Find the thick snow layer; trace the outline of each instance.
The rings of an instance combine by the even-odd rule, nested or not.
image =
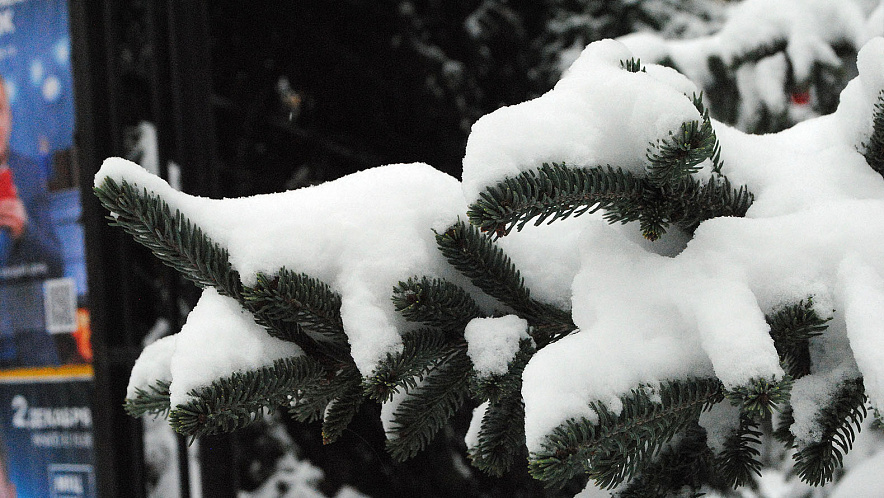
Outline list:
[[[680,129],[681,123],[699,120],[699,114],[689,97],[698,89],[683,76],[671,69],[658,66],[648,66],[647,72],[632,73],[621,68],[621,62],[633,57],[623,44],[610,40],[590,44],[551,91],[533,100],[500,109],[479,119],[474,125],[468,139],[463,165],[464,190],[469,201],[475,200],[485,187],[526,170],[536,168],[545,162],[562,162],[580,165],[595,165],[615,164],[631,171],[643,172],[648,145]]]
[[[106,177],[119,181],[125,180],[160,195],[173,209],[178,209],[217,243],[228,249],[233,267],[240,272],[244,285],[254,284],[258,272],[273,274],[283,267],[320,279],[342,295],[341,313],[345,331],[351,343],[354,360],[362,373],[368,376],[380,359],[401,345],[398,327],[401,323],[390,299],[392,289],[400,280],[416,275],[445,276],[455,273],[438,253],[432,229],[445,230],[466,212],[466,207],[460,184],[456,179],[425,164],[397,164],[366,170],[325,184],[282,193],[218,200],[190,196],[173,190],[164,181],[121,159],[108,159],[96,175],[96,186]]]
[[[161,338],[147,345],[143,350],[132,369],[127,389],[126,397],[132,399],[136,397],[136,389],[149,390],[149,386],[155,386],[157,381],[164,381],[168,382],[172,380],[170,362],[176,347],[177,336],[173,335]]]
[[[476,318],[470,321],[465,328],[464,335],[468,347],[467,352],[473,364],[473,368],[480,377],[505,374],[508,370],[508,365],[518,352],[520,340],[529,338],[527,321],[515,315],[508,315],[503,317],[489,318]]]
[[[231,298],[219,295],[213,288],[206,288],[194,309],[190,313],[181,331],[175,335],[175,349],[170,362],[172,383],[170,387],[170,403],[174,407],[188,402],[191,390],[208,385],[216,379],[230,376],[233,372],[253,370],[271,365],[275,360],[302,355],[302,351],[295,344],[270,337],[264,329],[256,324],[253,316]]]
[[[863,381],[866,392],[874,406],[884,407],[884,369],[879,367],[884,364],[884,331],[881,326],[884,322],[884,281],[877,270],[854,255],[850,255],[844,260],[839,268],[839,282],[842,287],[838,292],[841,296],[847,334],[858,368],[865,373]]]
[[[707,438],[707,444],[712,451],[717,454],[724,450],[727,439],[739,425],[740,408],[727,402],[723,402],[715,405],[709,410],[702,413],[699,419],[699,424],[706,430]]]
[[[803,377],[795,381],[792,390],[792,401],[794,422],[789,429],[796,438],[796,443],[799,447],[818,440],[822,433],[822,428],[818,422],[819,410],[830,402],[837,386],[856,374],[851,368],[841,368],[820,374],[814,374]]]
[[[872,330],[878,300],[884,299],[881,277],[884,265],[880,257],[880,235],[884,229],[884,180],[867,165],[859,150],[871,131],[871,109],[884,82],[884,38],[871,41],[859,54],[860,75],[842,93],[842,104],[834,115],[813,120],[776,135],[750,136],[717,123],[727,175],[736,185],[746,184],[756,199],[746,218],[718,218],[703,222],[683,252],[674,257],[664,257],[637,244],[622,234],[622,229],[597,220],[585,223],[579,245],[582,261],[572,285],[572,316],[580,331],[538,352],[525,369],[523,391],[526,404],[526,433],[529,450],[540,450],[543,436],[570,417],[596,418],[588,404],[597,399],[618,407],[617,396],[638,385],[691,376],[716,375],[729,389],[758,378],[779,378],[783,375],[764,316],[781,306],[812,297],[821,316],[831,316],[832,309],[845,313],[848,321],[839,335],[824,339],[832,345],[816,358],[821,378],[831,377],[838,368],[850,368],[832,360],[836,352],[852,356],[840,343],[845,329],[853,349],[864,348],[855,358],[879,400],[884,363],[878,357],[879,334]],[[826,379],[817,390],[797,390],[795,402],[812,406],[836,380]]]
[[[746,185],[756,198],[745,218],[715,218],[702,223],[690,239],[675,229],[657,244],[642,240],[634,224],[613,226],[594,214],[509,235],[501,241],[538,299],[568,307],[579,330],[537,352],[525,369],[522,388],[528,449],[537,452],[549,432],[570,417],[596,418],[589,404],[598,400],[617,412],[621,396],[641,386],[652,389],[666,380],[716,376],[729,389],[763,378],[777,380],[783,375],[764,315],[811,297],[819,315],[833,318],[826,334],[811,341],[814,372],[796,383],[792,396],[797,424],[792,429],[801,442],[812,438],[815,412],[841,379],[864,376],[874,405],[884,403],[884,363],[879,353],[884,267],[880,238],[884,230],[884,179],[867,165],[860,152],[871,132],[872,108],[884,84],[884,38],[874,38],[858,53],[858,76],[845,88],[837,111],[774,135],[752,136],[713,122],[722,147],[723,171],[735,186]],[[634,56],[622,43],[608,40],[589,45],[554,90],[539,98],[492,113],[475,124],[464,157],[464,184],[425,165],[393,165],[358,173],[324,185],[281,194],[222,200],[199,199],[175,192],[162,181],[121,160],[108,160],[96,178],[125,179],[160,195],[231,252],[231,261],[248,285],[258,273],[286,267],[324,280],[343,296],[342,316],[358,368],[367,375],[383,355],[399,346],[402,322],[394,312],[389,293],[398,281],[417,274],[458,279],[436,250],[432,229],[444,229],[458,218],[486,186],[551,161],[583,166],[608,164],[642,174],[648,145],[700,116],[687,96],[696,87],[672,70],[650,65],[646,73],[629,73],[619,63]],[[177,401],[189,390],[242,366],[247,359],[223,356],[245,349],[217,324],[221,312],[194,311],[175,345],[170,369]],[[514,355],[511,339],[525,333],[520,327],[480,327],[467,331],[470,355],[480,372],[498,373]],[[249,337],[267,335],[231,301],[223,313],[237,316]],[[390,431],[395,409],[406,395],[401,393],[381,408],[385,430]],[[826,32],[794,41],[794,50],[813,51]],[[151,351],[143,362],[162,376],[164,367]],[[832,13],[831,30],[847,28],[849,19]],[[479,336],[505,348],[480,347]],[[281,357],[249,351],[248,359]],[[143,385],[150,376],[140,372],[134,385]]]

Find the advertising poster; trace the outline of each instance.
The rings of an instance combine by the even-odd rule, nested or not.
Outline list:
[[[83,236],[77,171],[73,153],[74,110],[67,0],[0,0],[0,497],[94,497],[93,447],[91,409],[92,384],[91,349]]]

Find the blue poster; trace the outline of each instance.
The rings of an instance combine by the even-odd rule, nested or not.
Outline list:
[[[72,152],[74,111],[67,4],[65,0],[0,0],[0,368],[36,367],[86,363],[92,361],[88,317],[83,229],[81,225],[78,170]]]
[[[0,0],[0,75],[4,80],[14,120],[14,126],[10,141],[11,148],[21,154],[35,158],[48,155],[57,150],[70,149],[73,142],[74,110],[67,1],[56,0]]]
[[[95,497],[95,483],[91,405],[92,391],[92,359],[83,236],[79,190],[79,177],[73,149],[74,110],[67,0],[0,0],[0,498]]]
[[[92,414],[90,404],[92,383],[90,369],[82,366],[64,368],[56,371],[46,370],[33,372],[29,375],[0,375],[0,418],[4,422],[0,431],[0,498],[41,498],[45,497],[72,498],[94,497],[96,492],[93,451]]]

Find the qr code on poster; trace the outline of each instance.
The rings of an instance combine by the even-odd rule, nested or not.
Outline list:
[[[70,278],[60,278],[45,281],[43,285],[45,318],[46,328],[49,333],[70,333],[76,331],[76,313],[77,309],[75,281]]]

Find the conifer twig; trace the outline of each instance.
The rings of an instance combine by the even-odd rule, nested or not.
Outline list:
[[[511,308],[534,327],[534,338],[539,348],[569,333],[576,328],[568,312],[530,298],[530,291],[524,284],[524,280],[508,256],[487,236],[479,232],[475,227],[460,221],[443,233],[436,235],[437,244],[444,257],[459,271],[471,280],[474,285]]]

